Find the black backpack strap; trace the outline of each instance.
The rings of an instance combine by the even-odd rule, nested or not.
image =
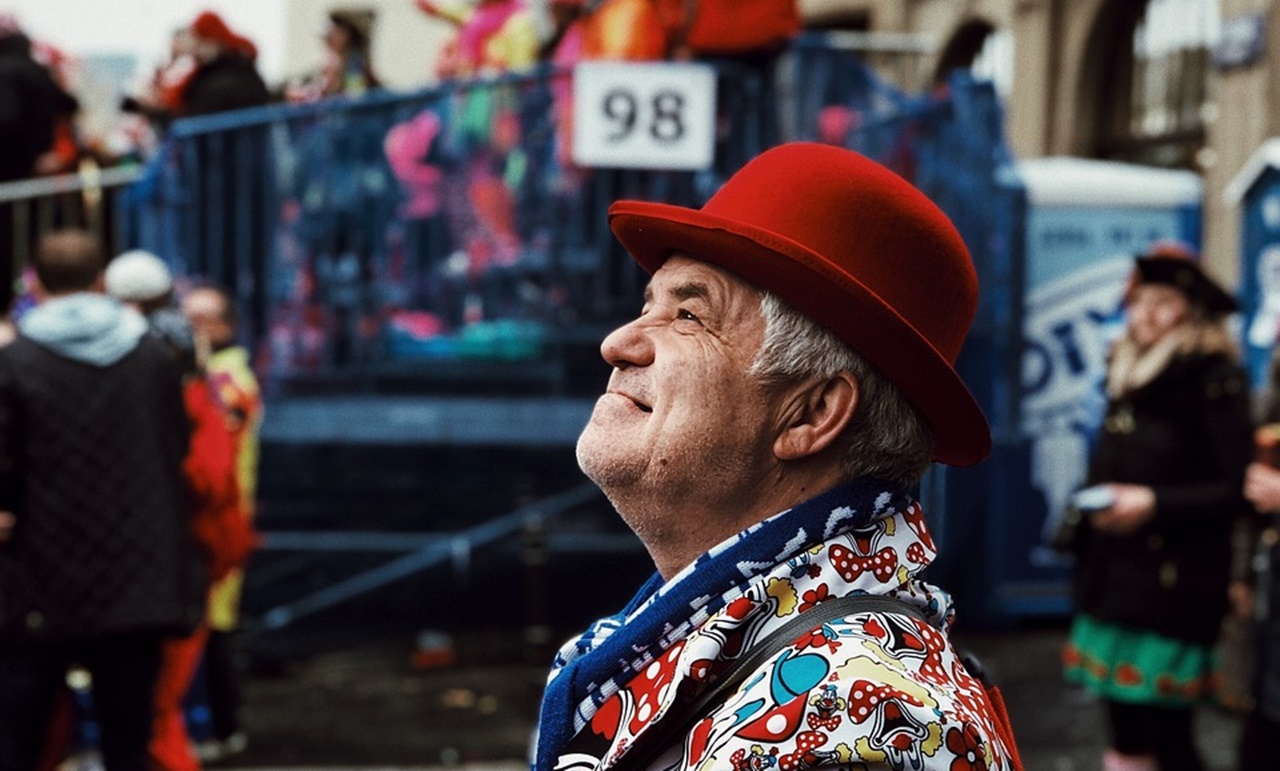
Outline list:
[[[712,709],[728,699],[744,680],[774,656],[804,634],[831,622],[864,612],[896,613],[927,622],[921,610],[890,596],[861,594],[830,598],[794,616],[752,645],[709,687],[688,703],[676,702],[669,713],[639,739],[635,745],[611,768],[615,771],[643,771],[650,766],[658,754],[668,749],[675,738],[685,736]]]

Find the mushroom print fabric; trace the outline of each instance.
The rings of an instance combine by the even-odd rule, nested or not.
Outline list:
[[[918,502],[904,500],[900,506],[877,507],[881,515],[848,528],[812,526],[799,530],[813,535],[782,561],[763,566],[718,609],[705,598],[690,630],[658,654],[633,661],[633,674],[613,692],[598,695],[597,706],[554,764],[563,771],[607,768],[621,761],[667,714],[682,720],[681,709],[755,642],[801,612],[832,597],[859,594],[889,595],[919,609],[925,618],[870,609],[833,622],[816,624],[746,677],[739,688],[661,754],[652,769],[732,769],[736,771],[797,771],[822,767],[898,771],[1011,769],[1013,755],[1002,741],[984,686],[967,672],[945,633],[953,617],[950,596],[916,578],[936,553]],[[696,565],[672,581],[697,580]],[[625,630],[633,615],[612,625]]]

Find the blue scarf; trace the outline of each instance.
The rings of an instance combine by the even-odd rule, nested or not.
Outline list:
[[[600,704],[627,683],[632,676],[718,611],[742,595],[752,579],[819,542],[898,513],[909,505],[910,498],[875,479],[863,478],[842,485],[746,529],[707,552],[667,583],[656,572],[618,614],[594,622],[585,633],[562,648],[556,657],[542,702],[534,770],[551,771],[567,743],[584,727]]]

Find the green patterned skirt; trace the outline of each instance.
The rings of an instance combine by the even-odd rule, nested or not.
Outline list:
[[[1064,672],[1068,681],[1076,683],[1103,698],[1121,702],[1176,707],[1191,706],[1214,698],[1217,690],[1218,655],[1213,647],[1193,644],[1146,631],[1106,623],[1085,615],[1078,615],[1074,620],[1063,654]]]

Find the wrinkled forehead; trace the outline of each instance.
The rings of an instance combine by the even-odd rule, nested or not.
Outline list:
[[[667,259],[651,278],[644,291],[645,303],[670,301],[699,300],[728,309],[743,304],[757,306],[763,293],[760,289],[733,273],[715,264],[698,259],[692,256],[677,252]]]

